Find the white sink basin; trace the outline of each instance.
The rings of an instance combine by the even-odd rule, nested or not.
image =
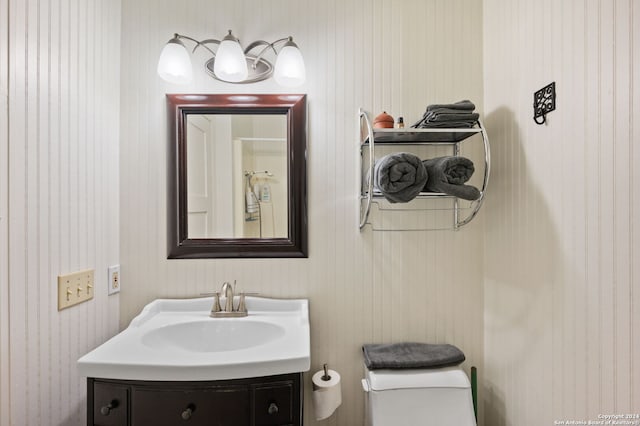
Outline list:
[[[212,302],[210,298],[167,300],[156,300],[147,305],[125,330],[78,360],[81,376],[118,379],[182,381],[205,380],[220,380],[274,375],[308,371],[310,366],[310,344],[308,310],[308,301],[303,299],[290,300],[247,297],[245,302],[250,315],[242,318],[209,318]]]
[[[154,349],[163,350],[169,347],[196,352],[219,352],[245,349],[259,346],[277,340],[285,335],[286,329],[279,325],[263,322],[237,318],[224,321],[217,321],[207,320],[181,323],[169,325],[149,331],[142,336],[142,343]]]

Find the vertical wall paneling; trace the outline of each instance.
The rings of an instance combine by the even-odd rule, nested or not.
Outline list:
[[[19,1],[1,1],[3,30],[8,27],[8,47],[3,33],[1,53],[3,100],[8,91],[8,107],[2,108],[3,139],[0,169],[8,171],[7,185],[3,177],[0,193],[1,240],[0,253],[0,295],[2,326],[0,330],[2,386],[0,392],[1,424],[82,424],[85,418],[86,384],[75,368],[77,358],[114,334],[118,330],[119,296],[107,297],[106,266],[118,262],[118,165],[120,77],[120,1],[39,0]],[[86,268],[95,269],[95,298],[84,304],[57,312],[57,275]],[[5,155],[5,134],[8,134],[8,148]],[[5,69],[10,79],[3,78]]]
[[[614,383],[614,403],[617,410],[621,403],[617,401],[632,401],[632,379],[631,350],[633,346],[631,336],[632,313],[631,292],[633,276],[631,272],[632,264],[625,261],[625,259],[633,259],[632,254],[633,241],[631,231],[633,194],[632,175],[621,170],[632,170],[634,165],[630,150],[633,140],[630,136],[633,102],[632,93],[628,89],[632,87],[632,56],[628,52],[632,50],[630,12],[631,0],[618,2],[613,10],[614,30],[612,35],[613,53],[612,63],[621,71],[614,74],[614,85],[611,92],[617,93],[613,101],[613,129],[615,144],[614,161],[615,181],[616,194],[615,203],[619,208],[614,213],[612,232],[615,243],[615,252],[613,268],[615,275],[613,300],[617,313],[613,315],[613,334],[616,345],[614,369],[612,376]]]
[[[385,110],[410,122],[419,118],[429,103],[450,102],[470,98],[482,109],[482,4],[465,0],[396,2],[387,0],[257,2],[252,0],[179,2],[142,0],[122,3],[122,70],[120,181],[120,204],[123,208],[120,225],[121,269],[127,283],[121,293],[121,327],[126,326],[145,304],[158,297],[185,297],[218,288],[224,280],[236,279],[239,287],[277,297],[302,297],[310,299],[312,371],[318,370],[325,361],[343,374],[343,405],[325,424],[334,426],[363,424],[364,396],[358,381],[362,378],[361,344],[368,342],[388,342],[404,340],[445,341],[459,345],[467,355],[466,367],[483,365],[482,282],[483,215],[461,232],[373,233],[369,228],[361,233],[356,226],[358,165],[357,108],[361,106],[375,114]],[[291,92],[308,94],[308,155],[309,259],[245,259],[166,260],[166,158],[165,93],[223,92],[270,93],[287,91],[270,80],[250,85],[230,85],[215,81],[202,72],[203,57],[195,56],[195,81],[186,87],[162,83],[155,72],[159,51],[175,31],[199,38],[221,37],[230,27],[244,43],[256,39],[272,40],[291,34],[302,50],[307,68],[307,83]],[[315,425],[309,374],[306,378],[305,424]]]
[[[631,60],[629,65],[630,81],[630,97],[628,106],[631,124],[628,130],[630,144],[629,148],[630,154],[629,160],[631,164],[637,164],[640,160],[640,149],[630,142],[640,140],[640,106],[632,100],[640,99],[640,67],[638,63],[640,59],[640,14],[640,8],[635,2],[630,1],[630,11],[628,15],[630,26],[629,40],[631,56],[635,61]],[[631,259],[636,259],[640,253],[640,249],[637,245],[640,240],[640,197],[635,186],[630,192],[631,207],[630,228],[631,245],[629,250]],[[633,261],[630,267],[630,285],[628,290],[629,310],[629,315],[640,309],[640,290],[636,284],[640,278],[640,264]],[[630,357],[629,364],[629,376],[631,380],[630,401],[638,401],[640,397],[640,364],[635,357]],[[636,353],[640,347],[640,325],[630,321],[629,340],[632,346],[631,351]],[[633,167],[630,176],[634,182],[640,181],[640,171]]]
[[[12,397],[11,415],[29,420],[26,410],[29,398],[28,391],[25,385],[28,380],[26,362],[27,355],[26,342],[27,338],[26,331],[29,324],[25,311],[28,305],[26,289],[28,282],[26,275],[26,255],[14,258],[10,257],[9,282],[15,282],[14,279],[22,278],[23,285],[10,287],[10,322],[17,324],[10,332],[10,351],[12,376],[25,378],[20,386],[26,397],[22,398]],[[28,40],[26,32],[27,3],[10,4],[11,22],[15,25],[11,28],[10,39],[12,45],[10,51],[10,87],[9,108],[10,129],[9,140],[26,140],[26,124],[27,86],[25,81],[28,50],[26,44]],[[21,182],[22,191],[9,190],[9,233],[10,247],[18,253],[26,253],[25,240],[27,236],[25,216],[25,191],[27,184],[25,173],[28,168],[25,163],[27,156],[25,152],[26,143],[9,145],[9,174],[12,182]],[[15,245],[12,239],[17,232],[22,238],[15,238]],[[12,386],[10,392],[14,394],[16,389]],[[16,112],[15,119],[12,112]]]
[[[9,31],[9,11],[8,0],[0,0],[0,131],[0,425],[5,426],[9,425],[9,335],[9,317],[8,242],[8,187],[9,183],[8,162],[8,142],[9,138],[8,119],[8,84],[9,80],[8,65]]]
[[[629,0],[603,1],[519,1],[484,0],[484,92],[486,121],[492,140],[493,167],[492,182],[485,214],[485,333],[485,424],[541,425],[565,420],[588,421],[607,413],[637,413],[640,406],[637,366],[633,359],[640,349],[637,262],[640,176],[637,171],[638,151],[634,146],[638,125],[638,29],[640,22],[637,3]],[[555,80],[558,97],[557,110],[548,115],[547,125],[539,126],[532,121],[531,100],[532,92]]]

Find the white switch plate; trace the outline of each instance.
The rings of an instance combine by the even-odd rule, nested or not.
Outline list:
[[[108,294],[111,295],[120,292],[121,287],[120,272],[120,265],[113,265],[108,268]]]

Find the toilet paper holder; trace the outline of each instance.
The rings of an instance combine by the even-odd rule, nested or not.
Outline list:
[[[342,403],[341,388],[341,379],[340,375],[337,371],[329,369],[327,364],[323,364],[323,368],[315,373],[312,378],[312,386],[313,390],[312,397],[316,420],[322,420],[331,416]]]
[[[328,373],[328,366],[325,362],[325,364],[323,364],[323,369],[324,373],[322,377],[320,378],[324,381],[327,381],[331,380],[331,376]]]

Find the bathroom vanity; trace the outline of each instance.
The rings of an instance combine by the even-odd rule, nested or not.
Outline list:
[[[214,381],[171,382],[157,381],[132,381],[88,378],[88,397],[87,424],[93,426],[173,426],[184,423],[189,425],[260,426],[302,425],[302,373],[295,373],[256,378]]]
[[[310,339],[307,299],[286,300],[246,296],[247,313],[245,317],[211,318],[214,298],[156,300],[147,305],[125,330],[78,360],[79,373],[87,379],[87,424],[98,426],[158,426],[179,424],[229,426],[302,425],[302,373],[310,369]],[[227,299],[223,297],[219,300],[224,307]],[[237,299],[230,307],[241,305]]]

